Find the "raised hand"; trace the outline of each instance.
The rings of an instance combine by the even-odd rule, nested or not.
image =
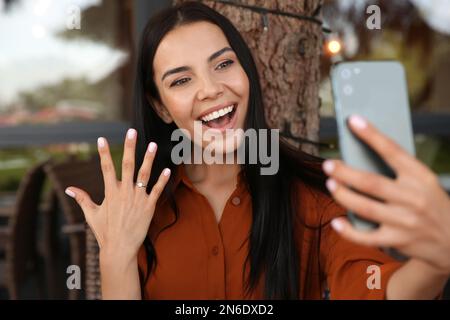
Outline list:
[[[146,193],[146,186],[149,180],[157,147],[153,142],[149,144],[141,167],[138,174],[137,182],[141,182],[144,186],[139,188],[133,181],[135,162],[135,150],[137,135],[136,129],[129,129],[125,140],[122,164],[122,181],[117,180],[114,166],[107,141],[102,137],[98,139],[98,150],[100,157],[105,189],[105,198],[100,205],[95,204],[86,192],[74,186],[67,187],[66,193],[77,201],[84,213],[85,217],[97,240],[101,252],[121,252],[121,257],[133,259],[137,253],[145,238],[154,214],[156,203],[169,179],[171,169],[165,168],[149,194]]]

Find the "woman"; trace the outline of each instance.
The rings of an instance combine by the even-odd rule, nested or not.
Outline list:
[[[236,156],[238,145],[230,147],[224,129],[267,129],[263,111],[262,95],[255,65],[250,52],[240,34],[227,19],[207,6],[196,3],[186,3],[162,12],[149,22],[142,35],[136,80],[135,129],[130,129],[125,140],[121,181],[117,180],[106,139],[99,137],[98,144],[105,187],[105,198],[101,205],[95,204],[83,190],[71,186],[67,191],[80,205],[100,247],[100,266],[103,298],[148,299],[321,299],[327,287],[331,298],[430,299],[438,296],[450,273],[450,200],[430,170],[409,155],[360,117],[354,116],[350,122],[352,130],[382,156],[397,173],[396,180],[352,169],[338,161],[326,161],[291,149],[280,140],[279,169],[275,175],[261,175],[262,162],[224,164],[186,163],[175,166],[171,157],[176,142],[171,140],[172,133],[179,128],[193,137],[195,125],[218,132],[216,145],[229,146],[215,151]],[[380,228],[371,232],[356,231],[343,217],[347,208],[381,224]],[[411,258],[405,263],[396,262],[377,247],[392,247]],[[205,150],[206,144],[203,138],[193,144]],[[380,200],[364,196],[351,190],[350,186]]]

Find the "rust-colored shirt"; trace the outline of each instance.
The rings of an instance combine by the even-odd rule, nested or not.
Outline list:
[[[240,174],[236,188],[226,203],[220,222],[217,223],[214,213],[208,201],[193,185],[185,173],[183,166],[179,166],[175,176],[175,198],[179,212],[178,222],[167,228],[162,229],[174,221],[175,215],[168,201],[159,201],[149,229],[149,235],[153,242],[157,257],[157,263],[144,288],[144,299],[264,299],[262,280],[251,296],[245,296],[245,289],[243,279],[243,269],[248,250],[248,235],[252,220],[252,208],[251,197]],[[299,299],[320,299],[324,297],[324,282],[320,280],[325,278],[331,299],[384,299],[389,276],[402,265],[378,249],[360,246],[345,240],[332,229],[329,223],[320,229],[305,228],[305,224],[310,225],[320,225],[336,216],[345,214],[345,209],[339,205],[329,196],[299,181],[296,185],[299,205],[298,214],[298,230],[297,234],[300,262],[299,272],[300,290]],[[145,275],[147,268],[145,250],[141,247],[138,257],[139,270]],[[249,263],[244,273],[248,274]]]

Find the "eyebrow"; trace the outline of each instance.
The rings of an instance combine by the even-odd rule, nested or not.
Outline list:
[[[191,68],[187,66],[181,66],[183,67],[179,67],[172,69],[171,69],[165,72],[161,79],[162,82],[167,76],[177,73],[190,70]],[[220,50],[212,54],[207,60],[209,62],[213,61],[215,59],[224,53],[228,51],[234,51],[229,47],[225,47]]]

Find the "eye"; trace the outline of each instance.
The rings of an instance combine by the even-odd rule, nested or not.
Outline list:
[[[220,65],[216,68],[221,69],[225,68],[234,63],[235,62],[231,60],[227,60],[225,61],[220,64],[218,64]]]
[[[182,85],[188,81],[183,81],[185,80],[189,80],[189,78],[183,78],[178,80],[177,80],[171,83],[170,87]]]

